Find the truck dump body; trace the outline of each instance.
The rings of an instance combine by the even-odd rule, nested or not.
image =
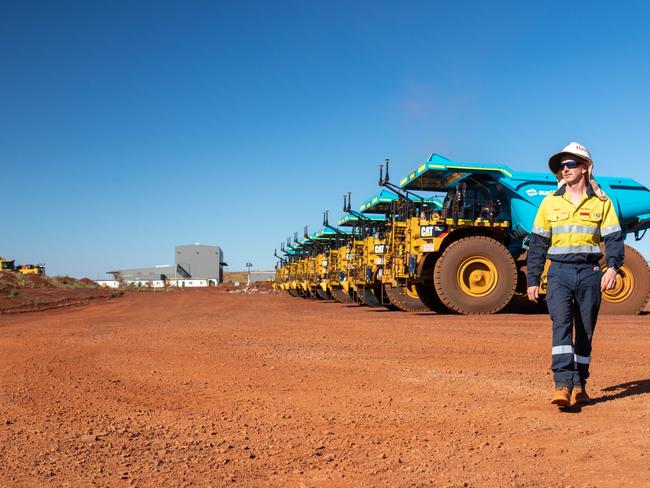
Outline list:
[[[373,196],[360,205],[360,212],[367,214],[389,214],[392,208],[392,204],[399,199],[398,195],[388,190],[381,190],[379,193]],[[442,207],[442,202],[437,198],[425,198],[424,201],[440,208]],[[418,197],[411,195],[409,198],[413,201],[421,201]]]

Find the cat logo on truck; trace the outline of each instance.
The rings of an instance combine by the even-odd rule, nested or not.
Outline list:
[[[425,225],[420,227],[420,238],[428,238],[437,237],[446,231],[446,227],[438,225]]]

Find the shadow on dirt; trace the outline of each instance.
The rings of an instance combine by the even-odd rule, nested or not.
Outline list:
[[[592,400],[592,404],[596,404],[627,397],[650,393],[650,379],[643,380],[637,380],[608,387],[603,389],[604,392],[613,392]]]
[[[602,396],[592,399],[590,403],[582,406],[568,407],[560,410],[565,413],[579,413],[583,408],[587,408],[597,404],[615,400],[627,397],[641,395],[650,393],[650,379],[643,380],[638,380],[624,383],[612,386],[602,389],[603,392],[609,392]]]

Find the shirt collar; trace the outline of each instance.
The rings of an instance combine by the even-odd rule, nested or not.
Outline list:
[[[566,184],[564,184],[553,194],[556,196],[561,196],[565,194],[566,190]],[[587,197],[594,196],[595,194],[591,185],[588,183],[586,186],[586,193]]]

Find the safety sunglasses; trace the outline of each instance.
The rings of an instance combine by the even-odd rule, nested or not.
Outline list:
[[[581,163],[576,161],[568,160],[567,161],[561,162],[560,165],[560,169],[562,169],[565,167],[569,169],[574,169],[578,167]]]

